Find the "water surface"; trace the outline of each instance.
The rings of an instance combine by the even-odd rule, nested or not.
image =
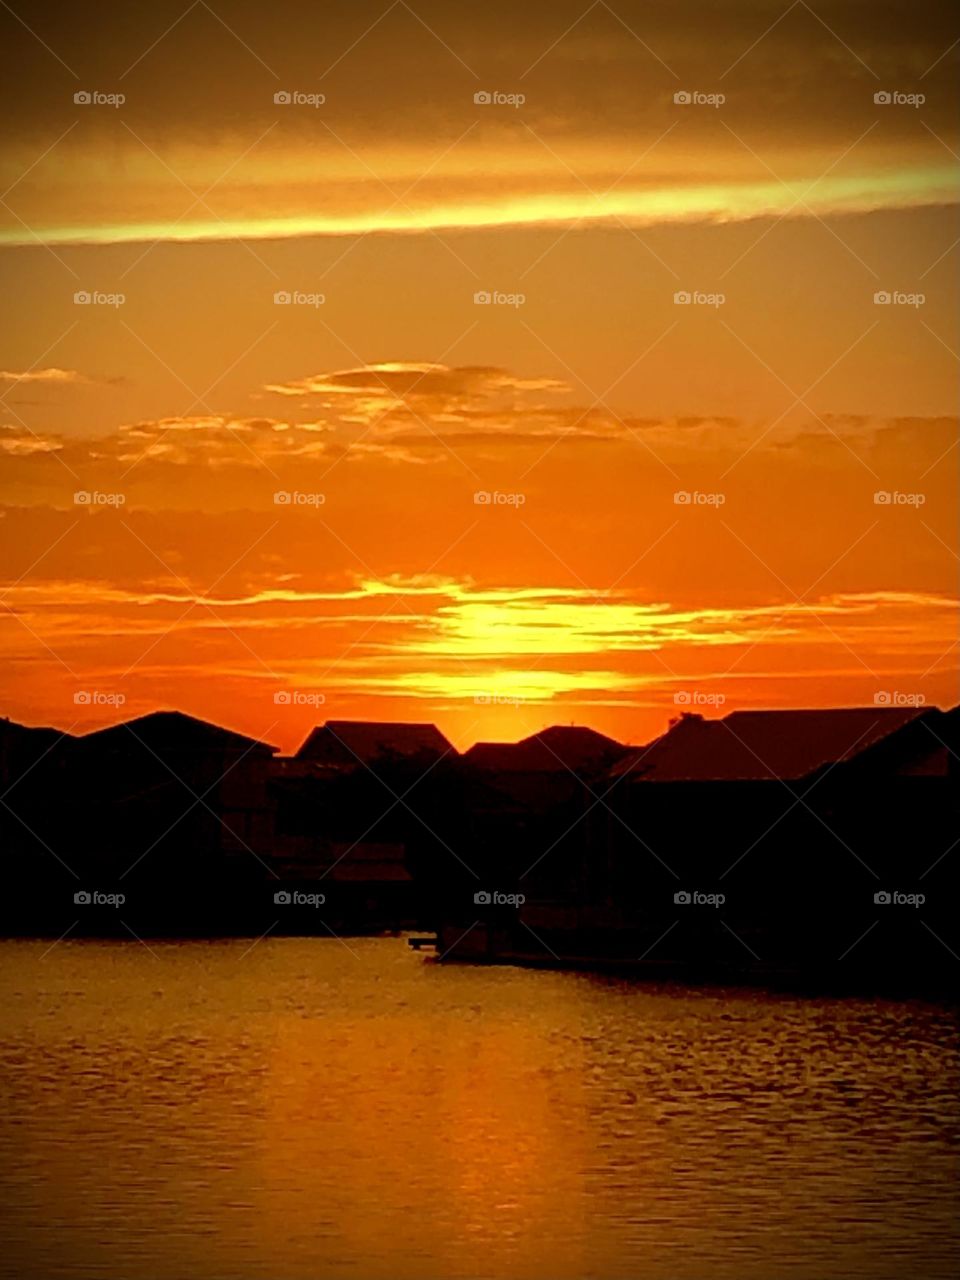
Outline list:
[[[409,952],[400,939],[179,942],[0,942],[0,1273],[20,1277],[175,1278],[418,1280],[428,1278],[727,1280],[938,1277],[955,1274],[957,1259],[958,1052],[954,1017],[933,1005],[644,987],[590,975],[442,966]]]

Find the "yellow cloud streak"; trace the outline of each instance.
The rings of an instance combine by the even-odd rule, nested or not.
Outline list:
[[[81,217],[72,222],[32,221],[29,229],[18,221],[0,229],[0,244],[15,245],[43,242],[51,245],[125,243],[164,241],[179,242],[284,239],[311,236],[349,236],[371,233],[420,233],[445,230],[614,223],[641,226],[669,223],[723,222],[768,217],[842,214],[949,204],[957,200],[956,172],[947,165],[927,169],[824,178],[818,182],[711,183],[694,186],[676,183],[657,187],[620,185],[603,195],[582,190],[544,195],[498,193],[494,200],[468,200],[456,197],[417,206],[391,201],[388,192],[381,192],[383,209],[315,211],[283,215],[271,212],[217,217],[211,215],[163,221],[102,222]]]

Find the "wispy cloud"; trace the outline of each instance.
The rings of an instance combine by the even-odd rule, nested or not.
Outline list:
[[[73,384],[90,382],[94,380],[75,370],[65,370],[53,367],[38,369],[33,369],[20,372],[5,370],[0,370],[0,382],[7,382],[16,384],[23,383]]]
[[[4,593],[6,609],[61,652],[82,654],[92,645],[174,635],[184,671],[194,666],[197,645],[228,644],[239,634],[251,637],[226,663],[251,699],[263,684],[279,678],[307,688],[320,682],[328,693],[462,702],[485,692],[537,702],[566,699],[625,704],[676,688],[684,671],[719,689],[728,677],[764,679],[804,652],[808,672],[835,671],[838,657],[851,659],[871,647],[902,666],[925,664],[929,654],[947,650],[955,623],[958,600],[938,593],[876,592],[826,594],[804,603],[788,600],[720,607],[679,608],[667,601],[649,601],[634,589],[604,593],[547,585],[528,587],[486,586],[455,579],[398,576],[388,581],[362,580],[331,590],[263,585],[242,594],[195,591],[173,579],[162,587],[124,587],[96,580],[9,583]],[[11,619],[0,631],[0,647],[8,659],[17,657],[25,634]],[[169,651],[146,659],[142,676],[170,667]],[[752,654],[748,668],[738,672],[739,660]]]

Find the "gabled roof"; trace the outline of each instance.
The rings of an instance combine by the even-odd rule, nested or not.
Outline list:
[[[473,767],[488,770],[511,770],[524,768],[524,752],[519,743],[477,742],[462,755],[463,762]]]
[[[73,734],[47,727],[36,727],[23,725],[5,718],[0,718],[0,758],[6,763],[6,767],[24,767],[38,761],[44,757],[52,758],[58,755],[55,748],[72,744],[76,740]]]
[[[555,725],[530,736],[521,743],[539,751],[545,751],[554,757],[558,757],[569,767],[575,767],[581,763],[591,763],[601,758],[622,756],[626,749],[624,745],[610,737],[588,727]]]
[[[946,777],[958,771],[957,764],[960,754],[960,706],[946,711],[935,708],[926,709],[901,727],[857,754],[837,775],[840,784],[853,778],[875,781],[896,777]]]
[[[42,750],[62,740],[70,740],[75,736],[67,732],[44,726],[40,727],[24,725],[4,717],[0,717],[0,742],[18,745],[22,744]]]
[[[638,781],[715,781],[780,779],[786,781],[799,779],[825,765],[847,760],[921,715],[921,708],[866,707],[818,710],[734,711],[722,719],[707,720],[696,714],[684,714],[664,735],[620,762],[613,771],[616,777],[630,777]]]
[[[296,753],[296,759],[344,765],[369,764],[378,759],[393,758],[432,758],[455,753],[453,746],[433,724],[338,720],[327,722],[313,730]]]
[[[83,750],[134,750],[138,744],[160,754],[172,751],[230,751],[275,753],[277,748],[258,740],[177,711],[156,711],[137,718],[88,733],[77,739],[77,747]]]
[[[611,738],[587,727],[567,726],[552,726],[515,743],[477,743],[464,754],[463,760],[475,768],[491,771],[512,772],[517,771],[536,772],[575,771],[587,768],[608,766],[629,750]]]

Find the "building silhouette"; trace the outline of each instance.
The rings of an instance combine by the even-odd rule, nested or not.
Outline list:
[[[960,822],[960,709],[861,707],[819,710],[736,711],[716,720],[685,713],[648,745],[632,748],[585,727],[553,726],[516,743],[479,743],[460,755],[434,725],[333,720],[317,726],[290,757],[262,741],[176,711],[159,711],[80,736],[0,720],[0,821],[7,887],[0,925],[6,932],[95,934],[340,933],[417,929],[431,937],[443,959],[631,968],[640,973],[707,977],[833,973],[861,926],[871,932],[844,968],[859,977],[890,968],[894,952],[875,912],[921,896],[913,913],[890,909],[886,923],[917,933],[894,965],[908,983],[943,963],[931,950],[951,928]],[[107,902],[81,900],[96,890]]]

